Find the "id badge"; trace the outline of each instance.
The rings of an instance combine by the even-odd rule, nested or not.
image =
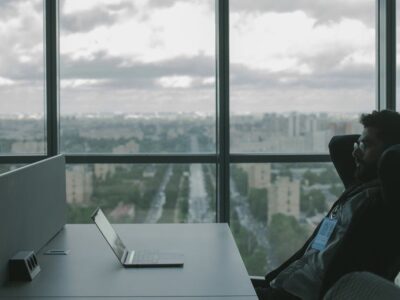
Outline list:
[[[315,249],[320,251],[325,249],[327,243],[333,232],[334,228],[335,228],[337,223],[337,219],[331,219],[327,217],[325,217],[321,225],[317,234],[312,243],[311,248]]]

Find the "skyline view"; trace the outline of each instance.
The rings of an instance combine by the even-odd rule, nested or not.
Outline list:
[[[101,153],[107,154],[162,153],[216,153],[216,122],[214,117],[195,114],[157,113],[159,114],[121,114],[66,116],[60,118],[60,153],[72,154]],[[328,144],[332,136],[336,135],[361,133],[362,129],[358,114],[301,113],[292,112],[279,114],[271,113],[252,115],[241,115],[231,116],[230,129],[230,153],[313,153],[328,153]],[[35,117],[12,116],[0,115],[0,154],[44,154],[46,150],[45,141],[46,136],[44,119]]]

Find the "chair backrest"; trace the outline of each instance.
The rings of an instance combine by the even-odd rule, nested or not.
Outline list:
[[[390,227],[396,229],[400,228],[400,173],[400,144],[392,146],[385,150],[380,159],[378,169],[378,175],[381,183],[383,199],[387,212],[387,216]],[[390,251],[397,255],[396,262],[393,263],[391,270],[387,270],[390,277],[395,276],[400,272],[400,240],[397,236],[393,236],[393,243]]]
[[[388,226],[395,228],[400,228],[400,155],[400,144],[389,147],[383,152],[378,164],[378,176],[382,188],[383,200],[386,206],[385,210],[387,217]],[[338,173],[346,188],[354,182],[355,163],[352,154],[354,142],[359,138],[359,135],[344,135],[340,136],[334,136],[331,140],[329,146],[330,155],[333,163]],[[400,269],[400,238],[398,245],[392,249],[394,256],[398,253],[397,259],[393,263],[392,269],[388,271],[388,277],[396,276]],[[398,237],[393,237],[393,239],[398,239]]]
[[[388,148],[382,155],[379,162],[378,173],[381,182],[384,201],[388,204],[393,211],[397,212],[397,216],[399,215],[400,203],[400,144],[397,144]]]

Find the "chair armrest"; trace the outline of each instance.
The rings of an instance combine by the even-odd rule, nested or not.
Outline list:
[[[259,287],[266,287],[267,285],[267,284],[264,277],[260,276],[250,276],[251,281],[254,288]]]

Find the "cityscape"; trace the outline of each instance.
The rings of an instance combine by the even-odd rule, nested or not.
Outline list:
[[[231,230],[250,275],[262,275],[278,265],[302,245],[328,209],[344,189],[331,163],[259,163],[255,164],[231,164],[230,195]],[[90,223],[90,216],[96,206],[101,206],[113,223],[177,223],[216,222],[216,166],[212,164],[172,164],[68,164],[66,171],[66,180],[68,211],[68,223]],[[179,114],[169,114],[101,115],[62,116],[60,120],[60,147],[62,153],[77,154],[137,154],[152,153],[195,154],[216,152],[215,116],[185,113]],[[327,154],[329,140],[334,135],[358,133],[363,129],[358,122],[359,114],[302,113],[278,113],[231,115],[231,153],[266,153],[271,154],[294,153]],[[43,154],[45,150],[45,133],[44,120],[39,116],[20,116],[2,115],[0,119],[0,151],[1,155],[18,154]],[[0,171],[5,172],[18,166],[2,165]]]

